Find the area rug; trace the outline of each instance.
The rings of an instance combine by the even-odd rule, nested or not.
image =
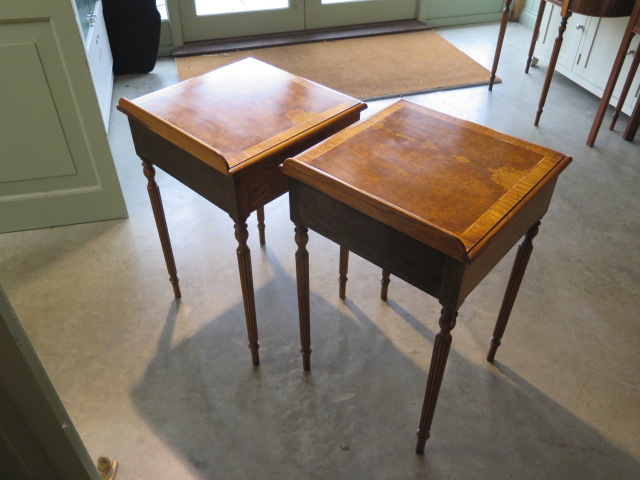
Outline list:
[[[180,57],[175,59],[180,79],[185,80],[247,57],[253,57],[288,71],[362,100],[369,100],[488,84],[490,72],[433,31],[418,32],[339,40],[187,57]]]

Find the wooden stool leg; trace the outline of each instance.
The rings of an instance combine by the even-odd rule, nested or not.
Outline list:
[[[346,286],[348,279],[347,275],[348,271],[349,250],[346,247],[340,246],[339,267],[339,298],[344,300],[346,293]]]
[[[248,345],[251,352],[252,360],[253,365],[257,366],[260,364],[259,357],[259,345],[253,284],[250,249],[247,244],[248,234],[247,225],[244,220],[234,224],[235,232],[235,237],[238,242],[237,255],[240,277],[243,299],[247,328],[249,343]]]
[[[265,222],[264,207],[262,206],[257,209],[257,214],[259,237],[259,241],[262,246],[266,243],[265,232]]]
[[[502,304],[490,343],[490,348],[486,361],[493,362],[497,350],[501,343],[501,339],[503,335],[522,280],[533,248],[532,241],[539,231],[540,221],[537,221],[529,230],[520,244],[518,250]]]
[[[296,271],[298,302],[301,348],[300,352],[303,358],[303,368],[306,372],[310,370],[310,356],[311,352],[310,343],[310,315],[309,292],[309,266],[308,253],[306,246],[308,239],[308,229],[301,225],[296,225],[295,230],[295,241],[298,247],[295,255],[296,261]]]
[[[148,181],[147,188],[160,240],[169,276],[169,280],[173,288],[175,298],[181,298],[181,293],[173,254],[161,197],[159,188],[155,180],[155,169],[151,163],[143,160],[142,163],[144,174]]]
[[[601,99],[586,143],[588,146],[593,147],[603,119],[624,62],[627,50],[635,33],[628,28],[624,35]],[[634,73],[638,67],[637,60],[640,56],[635,56],[631,68],[620,95],[619,101],[614,112],[609,129],[613,130],[620,111],[623,105],[632,82]]]
[[[640,125],[640,99],[638,99],[635,105],[628,124],[626,129],[623,135],[623,139],[627,141],[633,141],[636,134]],[[638,56],[638,54],[635,55]]]
[[[548,92],[552,79],[563,40],[563,35],[566,29],[567,22],[572,13],[567,11],[566,16],[562,16],[561,23],[558,31],[559,33],[555,40],[544,83],[542,92],[540,97],[539,104],[534,123],[535,126],[538,126],[541,115],[542,114]]]
[[[381,298],[383,301],[387,301],[388,287],[388,286],[390,282],[390,273],[388,270],[382,269],[382,277],[380,281],[381,283]]]
[[[442,308],[439,323],[441,330],[436,336],[434,344],[428,378],[419,426],[416,433],[418,438],[416,448],[416,454],[424,454],[425,444],[430,435],[430,430],[449,352],[452,339],[450,332],[454,328],[456,323],[457,311]]]
[[[528,73],[532,61],[536,43],[538,39],[540,31],[540,27],[542,20],[546,4],[546,0],[540,0],[538,12],[536,20],[534,27],[526,64],[525,73]]]
[[[489,82],[489,91],[492,91],[493,85],[496,77],[496,73],[500,57],[505,33],[507,25],[510,12],[510,7],[513,0],[505,0],[505,5],[502,13],[502,17],[500,26],[498,39],[496,49],[494,55],[494,59],[490,77]]]
[[[640,64],[640,55],[636,52],[633,58],[632,63],[623,87],[619,96],[618,103],[614,111],[610,125],[608,130],[613,130],[614,128],[625,101],[634,79],[636,73]],[[636,35],[632,33],[631,37]],[[624,57],[621,62],[624,63]],[[624,52],[626,55],[626,47]],[[630,38],[629,43],[632,42]],[[618,67],[621,68],[622,64]]]

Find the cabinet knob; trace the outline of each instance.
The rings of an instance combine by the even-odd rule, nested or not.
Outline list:
[[[577,24],[576,26],[576,30],[584,30],[585,26],[584,24]]]
[[[627,55],[634,55],[636,52],[636,50],[632,48],[630,48],[627,53]]]

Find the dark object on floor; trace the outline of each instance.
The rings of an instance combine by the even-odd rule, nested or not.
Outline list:
[[[159,46],[161,18],[156,6],[155,0],[104,0],[104,10],[105,20],[114,62],[113,69],[115,75],[149,73],[155,66]]]

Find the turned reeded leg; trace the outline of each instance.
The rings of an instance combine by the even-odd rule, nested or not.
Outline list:
[[[493,362],[497,350],[501,343],[501,339],[505,330],[519,289],[533,248],[532,241],[539,231],[540,221],[538,221],[529,229],[521,243],[520,243],[502,304],[490,343],[490,349],[487,356],[487,361]]]
[[[544,12],[546,4],[546,0],[540,0],[539,8],[534,27],[526,64],[525,73],[528,73],[532,60],[535,49],[536,43],[539,37],[540,27]]]
[[[339,263],[339,298],[344,299],[346,295],[346,286],[348,279],[347,275],[348,271],[349,250],[342,246],[340,246]]]
[[[390,282],[390,273],[388,270],[382,269],[382,276],[380,281],[381,283],[381,298],[383,301],[387,301],[388,290],[388,286]]]
[[[159,188],[155,180],[155,169],[151,163],[143,160],[142,163],[144,174],[148,181],[147,188],[163,252],[169,276],[173,289],[175,298],[181,298],[181,293],[173,254],[165,216]]]
[[[572,13],[567,11],[566,16],[561,16],[561,23],[558,31],[559,33],[555,40],[545,79],[534,123],[535,126],[538,126],[545,102],[555,69],[555,68],[563,40],[563,35],[566,29],[567,22]]]
[[[496,49],[494,55],[494,59],[490,77],[489,82],[489,91],[492,91],[493,85],[496,77],[496,73],[501,53],[502,46],[510,12],[510,7],[513,0],[505,0],[505,5],[503,10]]]
[[[259,207],[257,210],[257,217],[258,223],[257,225],[259,233],[259,241],[262,246],[266,243],[265,232],[265,222],[264,207]]]
[[[452,339],[450,331],[454,328],[456,323],[457,311],[442,308],[439,323],[441,330],[436,336],[434,344],[426,389],[419,426],[417,432],[417,438],[416,453],[420,454],[424,453],[425,444],[430,435],[430,430],[440,389],[444,373]]]
[[[251,351],[252,361],[253,365],[257,366],[260,364],[259,357],[259,349],[257,325],[253,283],[250,250],[247,244],[248,234],[247,225],[244,220],[234,224],[235,232],[235,237],[238,242],[237,255],[240,277],[243,299],[247,328],[249,343],[248,345]]]
[[[301,225],[296,225],[295,232],[295,241],[298,247],[295,255],[299,317],[301,348],[300,352],[303,358],[303,368],[306,372],[310,370],[310,356],[311,352],[310,343],[310,316],[309,293],[309,266],[308,251],[305,249],[308,241],[308,229]]]

